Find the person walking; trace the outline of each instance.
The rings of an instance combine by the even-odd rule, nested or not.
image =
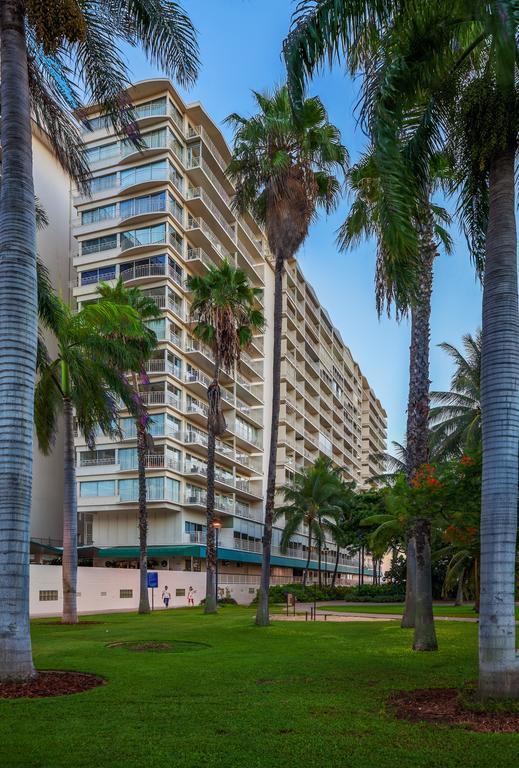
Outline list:
[[[165,608],[168,608],[170,600],[171,600],[171,595],[168,589],[168,586],[165,586],[163,591],[162,594],[162,598]]]
[[[191,585],[188,590],[187,596],[188,606],[190,606],[194,607],[194,596],[196,593],[196,589],[195,591]]]

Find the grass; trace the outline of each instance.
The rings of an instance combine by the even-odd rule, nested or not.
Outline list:
[[[329,611],[351,613],[395,614],[402,615],[404,608],[403,602],[398,604],[370,605],[334,605],[326,606],[322,603],[317,611]],[[440,616],[466,618],[477,618],[477,614],[474,611],[472,604],[460,606],[435,604],[433,607],[433,612],[435,616]],[[516,616],[519,620],[519,605],[516,609]]]
[[[125,614],[101,616],[105,623],[84,628],[48,626],[42,621],[33,622],[33,643],[37,667],[87,671],[104,676],[109,684],[85,693],[53,699],[0,701],[1,764],[13,768],[120,768],[172,766],[179,768],[321,768],[336,765],[364,768],[458,768],[461,764],[477,768],[508,768],[516,762],[519,736],[508,734],[478,734],[461,729],[399,722],[385,708],[386,697],[394,690],[436,686],[460,686],[464,681],[475,679],[477,671],[477,625],[445,622],[438,625],[440,652],[419,655],[410,651],[411,633],[392,623],[273,623],[267,630],[254,627],[250,608],[225,608],[216,616],[203,616],[199,609],[162,611],[147,617]],[[211,647],[178,653],[133,652],[123,647],[106,647],[110,642],[205,642]]]

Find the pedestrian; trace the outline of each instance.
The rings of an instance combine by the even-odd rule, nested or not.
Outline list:
[[[187,595],[188,606],[193,606],[194,608],[194,595],[196,594],[196,590],[194,590],[192,586],[189,586],[189,587]]]
[[[170,600],[171,600],[171,595],[169,591],[168,590],[168,586],[165,586],[163,591],[162,594],[162,598],[165,608],[168,608]]]

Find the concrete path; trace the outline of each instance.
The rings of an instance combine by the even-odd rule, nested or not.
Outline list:
[[[345,601],[338,601],[336,602],[316,602],[317,620],[325,620],[342,621],[356,621],[363,620],[370,621],[401,620],[402,614],[388,614],[355,612],[354,607],[360,603],[349,603]],[[289,616],[294,620],[305,621],[305,615],[307,612],[309,620],[314,603],[296,603],[296,617],[293,616],[293,608],[289,608]],[[469,623],[477,623],[479,618],[473,617],[435,616],[435,620],[460,622]],[[352,608],[345,613],[326,610],[329,606],[347,606]],[[282,614],[275,614],[270,618],[287,620],[286,611]],[[387,605],[387,603],[362,603],[362,605]]]

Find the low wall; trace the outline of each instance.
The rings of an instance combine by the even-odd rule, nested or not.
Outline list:
[[[90,567],[78,567],[78,612],[87,613],[137,610],[139,599],[139,571],[134,569],[126,569]],[[48,616],[59,615],[62,610],[62,566],[40,565],[30,565],[30,616]],[[196,590],[195,606],[205,597],[205,573],[157,570],[159,587],[154,590],[154,600],[155,608],[162,608],[161,594],[166,584],[172,597],[170,606],[175,607],[187,606],[187,592],[190,585]],[[257,586],[243,583],[227,584],[223,574],[219,585],[229,591],[231,595],[238,603],[249,604],[255,595]],[[150,603],[152,591],[149,589]]]

